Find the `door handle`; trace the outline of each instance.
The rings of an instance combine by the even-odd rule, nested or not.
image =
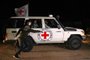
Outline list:
[[[55,31],[58,32],[62,32],[60,31]]]
[[[16,33],[18,31],[12,31],[12,33]]]

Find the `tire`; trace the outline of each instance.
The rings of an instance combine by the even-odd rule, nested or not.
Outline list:
[[[66,48],[73,50],[75,50],[80,49],[82,45],[81,38],[77,36],[72,36],[66,43]]]
[[[27,36],[25,40],[26,45],[27,43],[26,47],[24,43],[23,42],[23,47],[25,46],[25,48],[23,50],[23,52],[30,52],[33,48],[33,44],[32,37]]]

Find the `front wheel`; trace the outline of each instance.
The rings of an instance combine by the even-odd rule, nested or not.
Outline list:
[[[70,38],[66,43],[66,47],[70,49],[75,50],[79,49],[81,46],[82,45],[81,38],[77,36],[74,36]]]

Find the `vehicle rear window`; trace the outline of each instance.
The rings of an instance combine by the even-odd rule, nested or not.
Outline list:
[[[21,28],[24,24],[24,19],[10,19],[7,24],[7,27],[10,28]]]

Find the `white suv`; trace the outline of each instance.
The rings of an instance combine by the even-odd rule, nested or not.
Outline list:
[[[52,43],[65,43],[66,44],[66,48],[67,47],[70,49],[75,49],[73,50],[78,49],[80,48],[82,44],[82,40],[86,39],[85,38],[84,30],[83,29],[79,29],[70,27],[65,27],[60,23],[56,20],[56,18],[52,16],[46,17],[39,16],[39,17],[32,16],[30,17],[11,17],[14,18],[20,18],[18,19],[23,18],[26,20],[29,19],[29,20],[33,20],[33,22],[32,29],[37,30],[39,30],[43,32],[31,33],[31,31],[28,35],[32,36],[33,40],[32,39],[29,43],[31,47],[32,45],[32,48],[34,43],[37,44]],[[14,33],[11,33],[7,34],[8,36],[11,35],[15,35],[18,30],[18,28],[17,28],[10,30],[8,28],[8,31],[10,31],[14,30]],[[28,40],[31,40],[29,38],[31,37],[27,37]],[[7,36],[6,39],[8,40],[9,39],[10,40]]]

